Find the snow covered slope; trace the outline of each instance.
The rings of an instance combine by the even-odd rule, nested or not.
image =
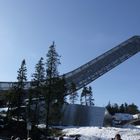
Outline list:
[[[66,128],[62,131],[67,135],[77,135],[77,134],[81,135],[80,140],[111,140],[111,138],[112,138],[118,133],[120,134],[123,140],[140,140],[140,129],[136,128],[134,129],[126,128],[128,129],[121,128],[107,127],[109,128],[101,127],[103,128],[95,127],[80,127],[76,128]]]

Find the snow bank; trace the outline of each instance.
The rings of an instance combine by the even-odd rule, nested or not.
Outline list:
[[[0,108],[0,112],[7,112],[8,108],[6,107],[4,108]]]
[[[119,128],[109,127],[108,128],[102,127],[103,128],[95,127],[80,127],[78,128],[67,128],[63,129],[63,131],[66,135],[70,136],[68,135],[81,135],[80,140],[111,140],[111,138],[112,138],[118,133],[120,134],[123,140],[139,140],[140,138],[140,129],[136,128],[138,129],[123,128]]]

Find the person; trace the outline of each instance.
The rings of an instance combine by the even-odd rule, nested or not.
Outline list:
[[[12,135],[10,139],[13,140],[16,138],[13,136]]]
[[[20,140],[20,137],[18,137],[14,140]]]
[[[79,140],[78,136],[77,138],[76,136],[75,140]]]
[[[120,134],[116,134],[114,139],[113,137],[112,140],[122,140]]]
[[[60,135],[59,140],[63,140],[65,139],[61,136]]]
[[[28,140],[32,140],[29,136],[27,139]]]

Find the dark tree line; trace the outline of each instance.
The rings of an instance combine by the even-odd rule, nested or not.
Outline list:
[[[140,112],[138,109],[138,106],[133,103],[131,104],[123,103],[125,104],[118,105],[117,103],[113,104],[111,104],[110,101],[106,107],[110,114],[113,115],[116,113],[123,113],[136,114]]]
[[[65,100],[66,89],[65,82],[65,78],[64,76],[60,77],[59,74],[58,70],[58,66],[60,63],[60,57],[56,51],[54,42],[49,48],[49,49],[46,55],[46,58],[45,63],[43,58],[41,57],[37,64],[35,66],[35,71],[32,75],[31,85],[30,86],[29,90],[27,90],[28,86],[27,79],[27,74],[26,61],[24,60],[22,61],[21,66],[18,71],[17,82],[14,83],[11,89],[11,90],[8,91],[7,96],[8,110],[7,117],[8,119],[17,118],[17,122],[21,118],[35,126],[39,123],[39,112],[40,106],[39,104],[41,100],[43,100],[45,104],[46,124],[46,137],[48,134],[48,129],[49,125],[55,124],[58,123],[61,117],[60,112],[63,104]],[[22,105],[27,105],[24,115],[21,108]],[[26,99],[25,101],[25,97],[26,95]]]
[[[20,118],[24,119],[27,123],[31,123],[34,127],[35,126],[39,124],[40,115],[39,117],[39,111],[41,107],[40,105],[40,101],[44,101],[45,105],[45,109],[46,131],[46,136],[48,133],[48,128],[50,125],[57,124],[58,126],[58,123],[61,117],[61,109],[64,103],[65,101],[66,103],[65,96],[67,91],[65,79],[65,75],[60,77],[58,70],[58,66],[60,65],[60,57],[58,53],[56,51],[54,41],[53,44],[50,46],[45,59],[41,57],[35,66],[35,69],[30,83],[27,83],[27,71],[25,58],[22,62],[20,67],[18,71],[17,82],[14,83],[11,89],[11,90],[8,91],[7,96],[8,108],[7,119],[16,118],[18,122]],[[94,101],[92,92],[92,88],[90,86],[88,87],[85,86],[82,91],[80,97],[80,102],[82,105],[86,105],[90,106],[94,105]],[[71,85],[69,89],[71,93],[69,97],[69,100],[71,104],[75,104],[79,96],[76,87],[75,83],[71,83]],[[23,112],[21,108],[22,105],[26,105],[26,109],[24,114],[23,116]],[[26,101],[25,99],[26,96]]]

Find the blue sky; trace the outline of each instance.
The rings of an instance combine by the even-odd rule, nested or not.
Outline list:
[[[31,75],[34,71],[34,66],[40,58],[45,56],[52,41],[55,41],[57,51],[61,56],[61,63],[59,70],[61,74],[68,72],[78,67],[117,45],[134,35],[140,35],[140,7],[139,9],[140,1],[138,0],[1,0],[0,3],[0,75],[0,81],[16,81],[17,71],[20,66],[21,62],[25,57],[28,71],[28,78],[30,81]],[[140,107],[139,97],[140,99],[140,78],[139,74],[140,70],[140,53],[131,58],[98,79],[90,84],[92,86],[95,100],[95,105],[104,106],[110,101],[112,103],[122,103],[126,102],[131,103],[133,102]]]

